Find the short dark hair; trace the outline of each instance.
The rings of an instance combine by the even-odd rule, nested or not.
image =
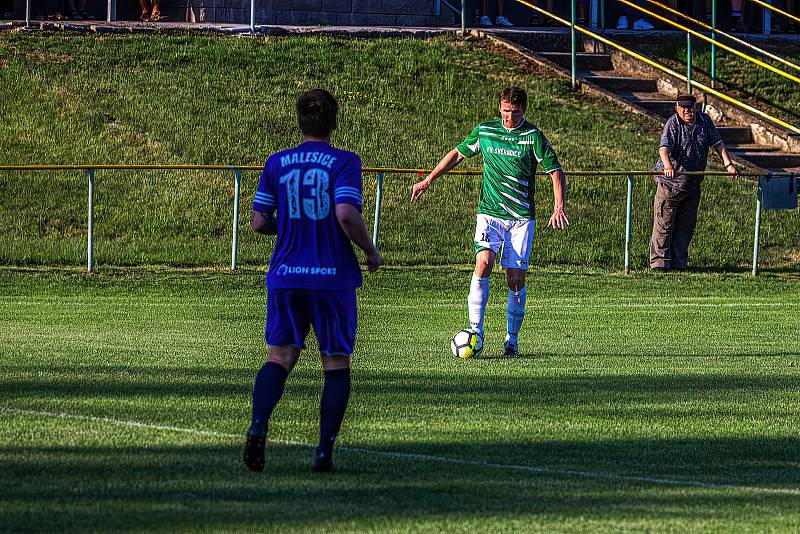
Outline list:
[[[499,101],[521,106],[526,109],[527,105],[527,95],[525,91],[518,87],[506,87],[500,94]]]
[[[327,137],[337,127],[337,119],[338,105],[336,99],[328,91],[321,89],[314,89],[300,94],[297,99],[297,113],[299,126],[303,134],[310,135],[316,137]]]

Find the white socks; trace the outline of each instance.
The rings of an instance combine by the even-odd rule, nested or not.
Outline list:
[[[468,296],[468,315],[471,328],[475,330],[483,337],[484,321],[485,311],[489,295],[489,277],[481,278],[473,275]]]
[[[507,333],[506,340],[516,343],[518,342],[518,335],[523,322],[526,302],[526,289],[524,286],[520,291],[514,291],[509,289],[508,294],[507,317]]]
[[[483,337],[485,312],[489,295],[489,277],[481,278],[473,275],[470,286],[470,291],[468,297],[468,311],[470,326]],[[526,287],[518,291],[508,290],[507,321],[507,333],[506,340],[517,343],[519,332],[523,323],[526,303]]]

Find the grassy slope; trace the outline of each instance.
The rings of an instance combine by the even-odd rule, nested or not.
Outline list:
[[[505,84],[520,84],[531,93],[529,118],[547,133],[567,170],[650,169],[655,159],[658,125],[627,116],[603,102],[571,94],[565,82],[524,70],[486,49],[486,44],[447,40],[358,40],[322,37],[243,39],[196,35],[134,36],[36,35],[0,33],[0,163],[169,163],[260,164],[268,153],[298,142],[291,111],[297,91],[320,85],[330,89],[342,100],[342,118],[334,143],[362,154],[366,166],[432,167],[444,153],[460,141],[477,122],[496,115],[496,95]],[[96,259],[101,264],[225,265],[230,249],[232,173],[147,172],[98,172],[97,187]],[[79,264],[85,261],[85,179],[76,173],[0,175],[0,262],[8,264]],[[387,260],[394,263],[470,263],[477,178],[443,178],[418,207],[408,204],[411,176],[388,176],[380,241]],[[623,254],[625,184],[622,178],[574,178],[569,185],[568,212],[574,224],[562,235],[540,227],[533,256],[537,265],[560,263],[620,268]],[[753,185],[710,178],[693,252],[694,263],[710,267],[742,267],[749,262],[752,246]],[[763,261],[774,266],[792,265],[798,255],[797,213],[782,213],[765,218]],[[633,266],[645,266],[651,219],[652,183],[640,178],[635,192]],[[252,199],[258,174],[244,173],[241,260],[247,264],[264,264],[264,244],[247,230],[247,205]],[[538,182],[537,201],[542,222],[552,201],[547,177]],[[366,216],[371,217],[376,176],[366,177]],[[480,168],[477,158],[464,167]]]
[[[274,442],[269,449],[269,471],[262,477],[249,474],[240,464],[241,434],[247,424],[249,389],[262,357],[263,273],[226,274],[121,272],[89,277],[73,272],[0,272],[0,383],[0,406],[41,413],[0,413],[0,531],[178,530],[383,531],[618,531],[622,530],[789,531],[799,528],[796,422],[800,416],[798,292],[792,280],[709,274],[618,276],[545,272],[532,278],[521,359],[497,360],[505,308],[501,276],[494,277],[488,317],[487,349],[483,358],[462,362],[449,355],[448,337],[463,321],[466,271],[426,269],[423,273],[394,269],[367,276],[360,297],[360,335],[354,362],[354,391],[340,445],[406,454],[429,454],[471,462],[493,462],[504,466],[448,463],[354,451],[339,453],[340,472],[331,477],[315,477],[307,469],[311,448]],[[312,445],[315,440],[321,375],[311,344],[291,378],[270,430],[273,439]],[[94,420],[53,418],[40,412],[73,414],[207,431],[205,435]],[[734,486],[715,488],[620,479],[620,475]],[[547,470],[572,470],[607,475],[612,478],[581,477]],[[795,491],[787,494],[744,489],[740,486]]]

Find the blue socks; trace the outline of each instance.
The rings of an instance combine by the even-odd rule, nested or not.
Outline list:
[[[324,371],[324,382],[320,410],[320,442],[316,452],[330,458],[335,440],[341,426],[348,403],[351,386],[350,368]],[[252,423],[248,432],[252,435],[266,436],[268,423],[274,409],[283,394],[286,380],[289,373],[286,369],[276,363],[266,362],[257,374],[253,390],[253,410]]]
[[[320,443],[316,450],[317,455],[323,454],[330,458],[335,440],[343,420],[349,397],[351,385],[350,372],[349,368],[325,371],[323,389],[320,410]]]
[[[256,435],[266,435],[267,425],[273,411],[284,391],[285,383],[289,373],[284,367],[275,363],[268,362],[263,365],[256,378],[253,390],[253,409],[252,422],[249,433]]]

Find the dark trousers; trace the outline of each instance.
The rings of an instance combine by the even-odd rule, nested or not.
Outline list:
[[[657,189],[654,202],[654,216],[653,227],[650,245],[650,268],[684,269],[688,267],[688,248],[696,226],[698,209],[700,204],[701,192],[699,185],[689,191],[682,191],[657,182]]]
[[[620,4],[619,8],[620,10],[620,14],[629,18],[635,17],[637,19],[642,18],[643,14],[639,11],[625,4]],[[653,6],[643,6],[644,2],[640,0],[634,0],[635,4],[641,7],[647,7],[649,8]]]

